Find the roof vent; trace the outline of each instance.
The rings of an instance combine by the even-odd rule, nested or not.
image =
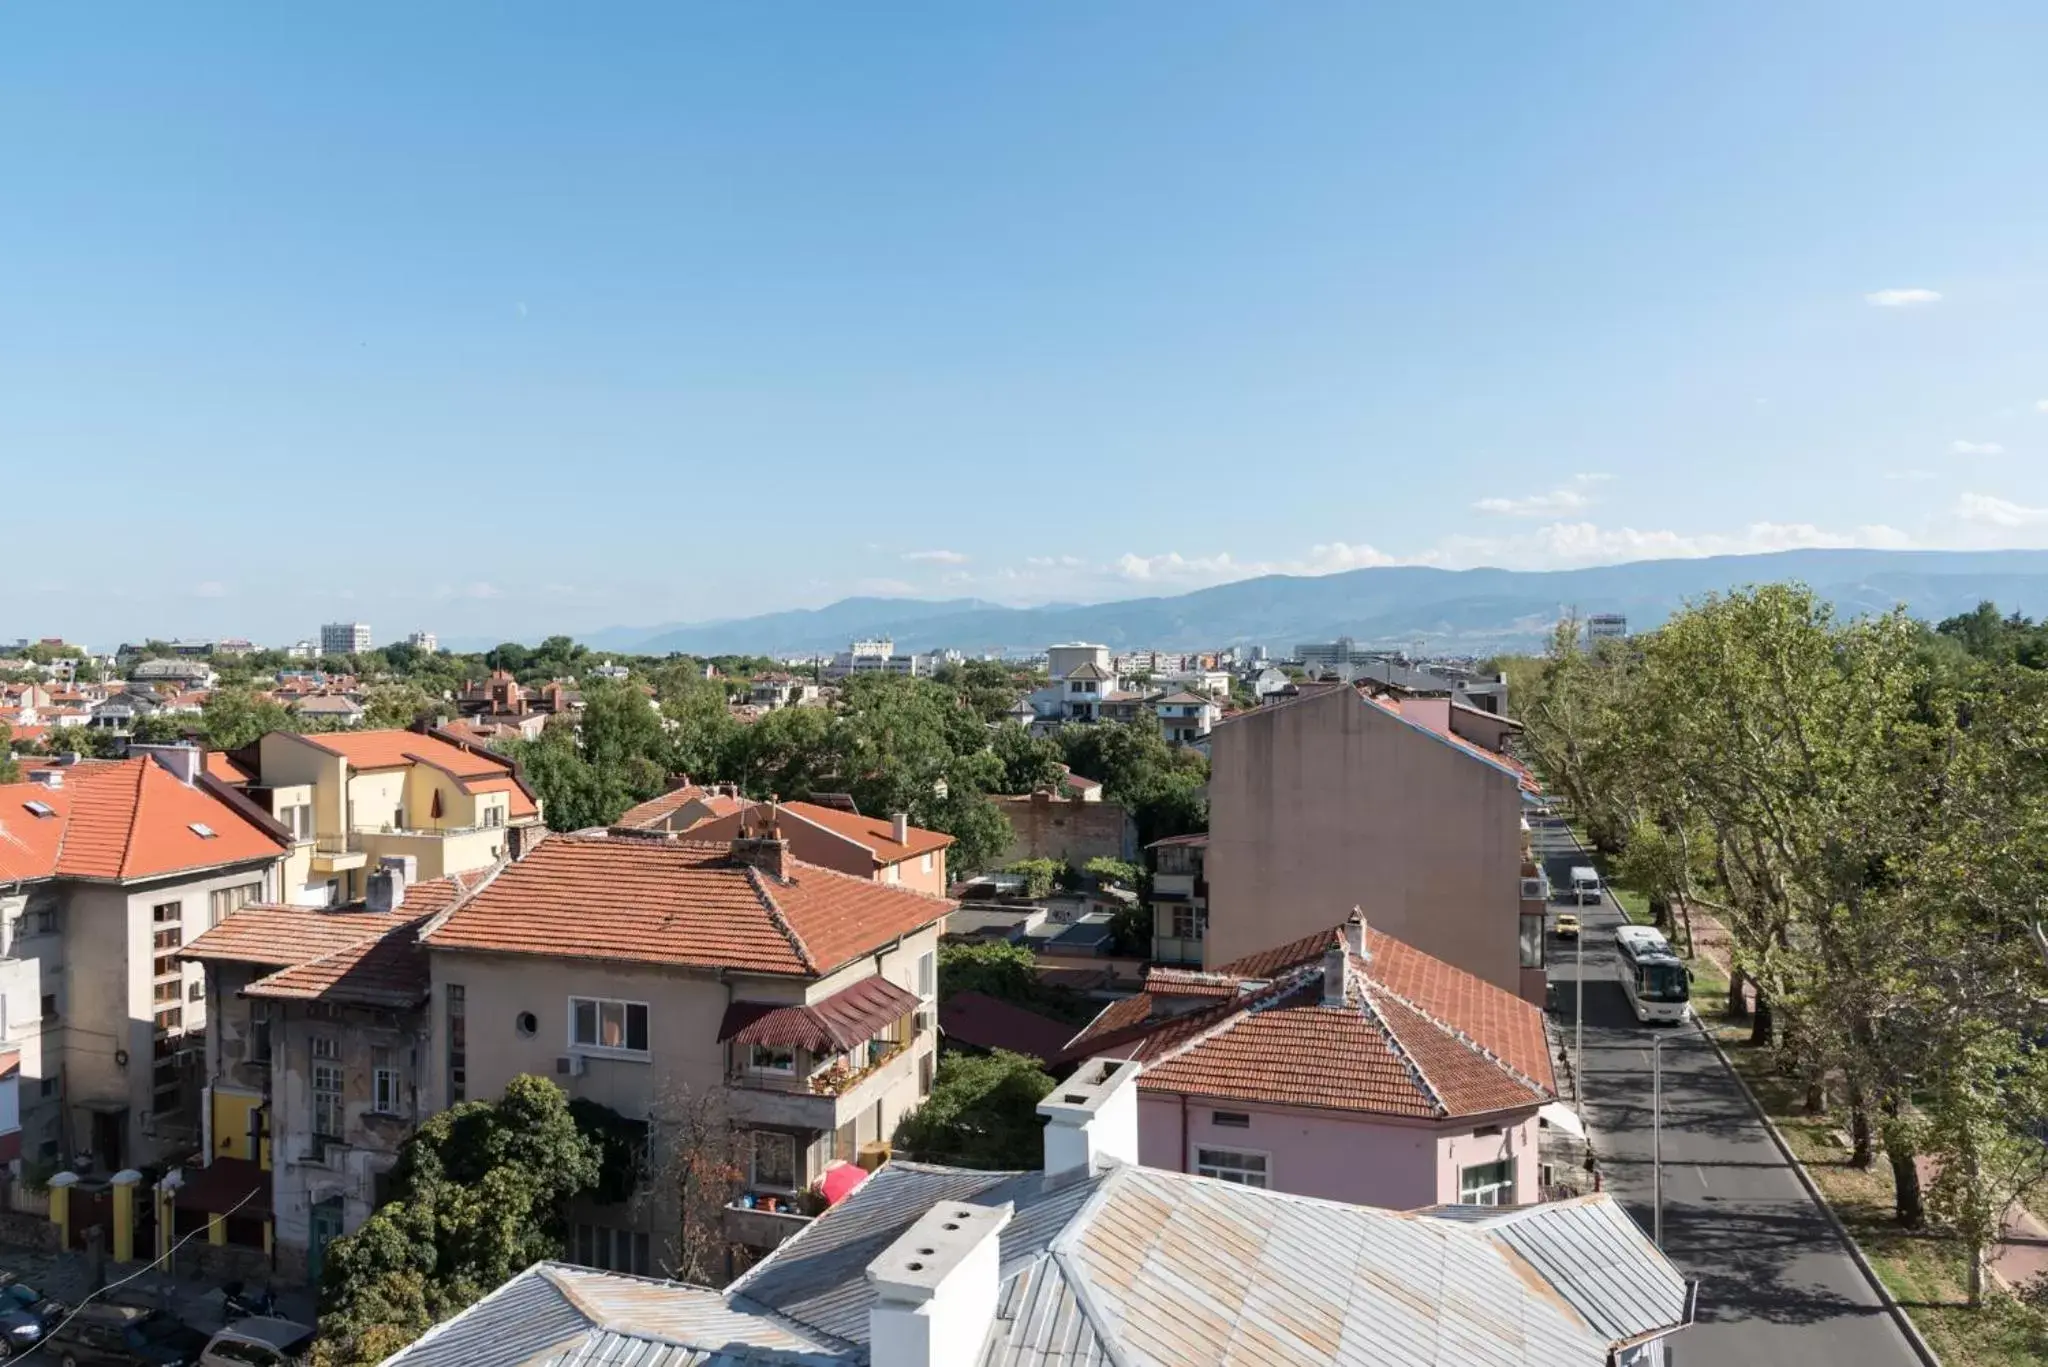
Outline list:
[[[194,822],[189,824],[189,829],[195,834],[203,839],[211,839],[216,838],[217,834],[211,827],[204,823]]]

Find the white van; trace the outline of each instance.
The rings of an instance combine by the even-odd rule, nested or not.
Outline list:
[[[1589,866],[1576,866],[1570,869],[1570,890],[1575,904],[1583,905],[1589,902],[1597,904],[1602,900],[1603,889],[1597,869]]]

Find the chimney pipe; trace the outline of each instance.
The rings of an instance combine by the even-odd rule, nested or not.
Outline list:
[[[1323,960],[1323,983],[1322,1004],[1326,1007],[1340,1007],[1346,1004],[1348,982],[1350,974],[1350,960],[1346,948],[1340,944],[1333,944],[1325,953]]]
[[[1044,1135],[1045,1179],[1089,1176],[1103,1159],[1132,1163],[1138,1162],[1137,1061],[1095,1057],[1084,1064],[1039,1104],[1036,1110],[1049,1121]]]
[[[865,1268],[875,1298],[869,1310],[870,1361],[892,1367],[972,1367],[979,1362],[1001,1298],[1000,1234],[1015,1214],[1011,1203],[993,1207],[963,1202],[941,1202],[933,1206]]]
[[[1367,923],[1361,907],[1354,906],[1352,913],[1340,929],[1347,952],[1354,959],[1369,960],[1371,956],[1367,947]]]
[[[30,782],[49,789],[61,789],[64,785],[64,775],[60,770],[52,768],[36,768],[28,771],[27,777]]]
[[[899,812],[892,815],[892,840],[899,845],[904,845],[908,843],[908,835],[909,825],[907,813]]]

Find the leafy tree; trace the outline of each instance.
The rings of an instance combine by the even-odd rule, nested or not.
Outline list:
[[[895,1144],[924,1161],[987,1169],[1031,1170],[1043,1166],[1043,1127],[1035,1109],[1055,1084],[1035,1059],[999,1049],[985,1056],[954,1054],[941,1059],[930,1096],[899,1123]]]
[[[394,1197],[356,1232],[330,1244],[323,1276],[320,1331],[315,1361],[330,1367],[368,1366],[498,1286],[532,1262],[561,1255],[564,1205],[599,1182],[600,1146],[578,1130],[561,1089],[543,1077],[515,1077],[498,1102],[468,1101],[428,1119],[404,1145],[392,1174]]]
[[[0,747],[0,785],[17,783],[21,781],[21,771],[18,763],[11,751]]]
[[[1029,1007],[1037,1000],[1041,985],[1037,975],[1035,954],[1025,946],[1000,941],[987,943],[941,945],[938,955],[938,984],[942,999],[963,991],[970,991]]]
[[[1005,794],[1022,795],[1040,791],[1059,792],[1067,772],[1060,745],[1050,738],[1033,737],[1026,729],[1006,720],[991,734],[990,747],[1003,766],[997,791]]]
[[[283,705],[245,689],[220,688],[214,691],[202,707],[201,723],[208,747],[215,750],[234,750],[250,744],[269,732],[298,730],[293,717]]]
[[[1048,858],[1037,858],[1018,861],[1007,866],[1005,872],[1023,875],[1026,879],[1025,896],[1033,900],[1041,899],[1050,895],[1058,883],[1064,881],[1067,871],[1064,862]]]
[[[366,692],[364,727],[376,729],[403,729],[411,726],[423,717],[438,720],[448,715],[450,709],[446,701],[431,696],[415,683],[377,685]]]
[[[552,719],[536,740],[511,742],[506,748],[535,792],[542,798],[548,826],[556,831],[570,831],[606,824],[619,813],[606,811],[609,800],[597,773],[581,755],[572,724],[565,719]]]

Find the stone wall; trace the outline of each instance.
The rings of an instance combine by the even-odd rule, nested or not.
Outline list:
[[[1047,858],[1067,861],[1078,868],[1092,858],[1105,857],[1135,862],[1137,856],[1135,827],[1121,803],[1058,798],[1042,792],[1028,796],[1000,796],[993,799],[1011,822],[1012,842],[999,863],[1005,865],[1027,859]]]

